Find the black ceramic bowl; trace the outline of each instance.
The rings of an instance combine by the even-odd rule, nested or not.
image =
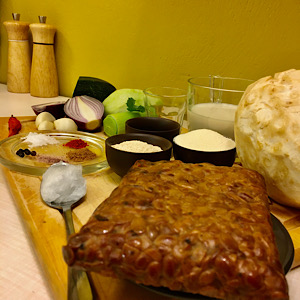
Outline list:
[[[178,122],[164,118],[156,117],[136,117],[138,118],[133,118],[126,121],[125,127],[126,133],[137,133],[150,134],[160,136],[169,140],[172,141],[175,136],[179,134],[180,130],[180,125]]]
[[[170,160],[172,152],[172,143],[168,140],[164,138],[158,136],[147,134],[127,133],[129,134],[121,134],[112,136],[106,139],[105,144],[107,162],[113,171],[120,176],[124,176],[128,171],[133,164],[138,160],[142,159],[150,161]],[[162,148],[162,151],[149,153],[139,153],[129,152],[117,149],[111,146],[125,141],[129,141],[131,140],[139,140]]]
[[[232,166],[235,160],[236,154],[236,147],[229,150],[219,151],[204,151],[189,149],[177,144],[176,141],[176,136],[173,141],[173,155],[176,160],[180,160],[186,163],[203,163],[205,162],[213,164],[217,166]]]

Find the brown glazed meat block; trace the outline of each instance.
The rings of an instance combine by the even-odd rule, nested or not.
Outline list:
[[[131,169],[111,195],[96,210],[86,225],[76,234],[70,237],[68,245],[63,248],[65,260],[69,265],[100,273],[104,275],[128,279],[146,285],[167,287],[172,290],[177,290],[224,299],[288,299],[287,285],[275,243],[275,239],[271,224],[267,195],[263,178],[257,172],[239,167],[218,167],[208,164],[186,164],[179,161],[151,162],[140,160]]]

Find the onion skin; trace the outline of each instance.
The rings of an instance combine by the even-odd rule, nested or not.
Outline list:
[[[65,103],[64,107],[64,111],[67,117],[73,119],[77,125],[79,130],[93,132],[100,131],[102,124],[104,113],[104,106],[101,101],[91,97],[83,95],[85,96],[78,96],[71,98]]]
[[[43,112],[48,112],[54,116],[57,119],[61,118],[65,116],[64,109],[64,107],[65,101],[62,101],[58,102],[53,102],[35,105],[31,106],[32,109],[36,115],[37,115]]]

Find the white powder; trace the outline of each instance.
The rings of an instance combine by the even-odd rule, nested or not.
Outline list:
[[[174,142],[178,145],[189,149],[203,151],[223,151],[232,149],[236,146],[234,141],[230,139],[225,137],[217,132],[207,129],[197,129],[199,130],[194,130],[184,134],[181,134],[175,137]]]
[[[142,153],[148,153],[159,152],[163,150],[158,146],[155,146],[142,141],[136,140],[131,140],[129,141],[125,141],[118,144],[112,145],[112,147],[118,149],[118,150],[122,150],[127,152]]]
[[[30,132],[26,137],[22,138],[23,142],[27,143],[30,147],[35,147],[44,146],[50,144],[57,144],[59,143],[55,138],[45,134],[41,134],[33,132]]]

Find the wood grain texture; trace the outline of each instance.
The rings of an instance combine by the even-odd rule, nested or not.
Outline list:
[[[46,24],[30,24],[30,28],[32,33],[33,39],[33,46],[32,63],[31,70],[30,89],[30,93],[32,96],[49,98],[47,97],[57,97],[59,94],[58,79],[56,63],[55,59],[54,46],[54,38],[56,30],[54,26]]]
[[[62,255],[62,246],[66,244],[66,236],[64,220],[61,214],[58,210],[50,208],[43,202],[40,196],[40,189],[41,177],[37,177],[13,172],[3,167],[4,174],[8,183],[16,205],[23,220],[24,225],[29,236],[48,283],[56,300],[67,299],[67,266],[64,261]],[[74,208],[73,213],[75,232],[85,223],[99,204],[106,199],[114,188],[117,187],[121,178],[109,169],[98,173],[85,176],[87,181],[87,193],[80,205]],[[92,273],[91,276],[96,293],[99,299],[104,300],[149,300],[153,299],[153,293],[143,288],[128,281],[104,277],[98,274]],[[22,132],[36,131],[33,121],[34,117],[19,117],[22,123]],[[8,118],[0,118],[0,139],[7,137],[7,124]],[[155,299],[162,300],[171,299],[169,298],[155,295]]]
[[[18,93],[29,93],[30,89],[31,58],[28,38],[29,34],[29,23],[17,21],[7,21],[3,23],[7,31],[8,39],[8,54],[7,77],[7,88],[9,92]]]
[[[55,295],[55,299],[66,299],[67,291],[67,267],[62,256],[62,246],[66,244],[66,237],[64,221],[60,212],[45,205],[40,196],[40,188],[41,178],[13,172],[3,167],[5,176],[7,180],[15,202],[22,217],[29,236],[50,287]],[[87,183],[87,194],[82,203],[73,209],[73,214],[75,230],[78,231],[81,226],[86,223],[89,218],[98,205],[107,198],[113,189],[117,187],[120,181],[120,177],[114,173],[109,168],[98,173],[85,176]],[[170,299],[153,293],[125,280],[114,279],[104,277],[98,274],[90,274],[99,299],[104,300],[118,300],[122,299],[127,300],[149,300],[154,298],[159,300]],[[295,258],[293,267],[300,265],[300,211],[295,209],[284,207],[274,202],[271,206],[272,213],[278,218],[288,230],[293,240],[295,248]],[[21,132],[31,131],[35,130],[33,122],[34,117],[20,117],[23,126]],[[8,118],[0,118],[0,139],[6,138],[8,132],[7,127]]]
[[[33,44],[33,52],[31,72],[30,85],[30,93],[32,96],[48,98],[53,97],[57,97],[59,93],[58,86],[58,81],[54,50],[53,45],[45,45]]]

